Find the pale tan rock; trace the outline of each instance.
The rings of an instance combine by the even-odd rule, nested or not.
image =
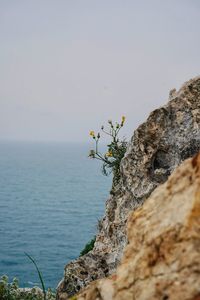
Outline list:
[[[77,300],[89,300],[93,299],[97,300],[111,300],[113,299],[114,291],[114,287],[112,278],[106,278],[108,279],[103,279],[96,281],[95,281],[88,286],[80,295],[77,295]]]
[[[120,165],[121,179],[118,185],[114,187],[109,198],[106,202],[105,216],[101,219],[94,249],[87,254],[69,263],[65,268],[64,277],[58,287],[57,300],[66,299],[94,280],[109,276],[114,273],[121,260],[124,248],[127,244],[126,227],[127,219],[131,211],[141,206],[157,186],[165,182],[176,167],[183,161],[189,157],[191,157],[200,150],[200,77],[196,77],[183,85],[179,91],[171,90],[168,104],[153,111],[145,122],[138,127],[135,131],[129,145],[126,153]]]
[[[193,158],[186,160],[182,165],[175,170],[166,183],[158,187],[146,201],[143,206],[132,213],[129,218],[127,230],[129,242],[125,249],[121,264],[117,269],[116,275],[110,278],[97,281],[88,286],[81,294],[77,296],[77,300],[127,300],[131,299],[138,300],[200,300],[200,153]]]

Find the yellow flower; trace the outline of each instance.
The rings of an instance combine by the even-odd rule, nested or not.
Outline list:
[[[113,156],[111,151],[108,151],[106,154],[107,157],[112,157]]]
[[[95,137],[95,134],[93,130],[92,131],[91,130],[89,134],[91,135],[89,136]]]
[[[124,117],[126,116],[122,116],[122,123],[124,123],[126,118]]]

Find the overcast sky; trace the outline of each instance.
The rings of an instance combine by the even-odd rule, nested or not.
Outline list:
[[[178,88],[187,80],[200,74],[200,0],[170,0],[166,1],[156,0],[54,0],[0,0],[0,140],[63,141],[89,141],[88,133],[90,129],[96,130],[108,119],[118,120],[124,114],[128,119],[123,133],[129,137],[134,129],[147,117],[151,110],[167,102],[169,91],[173,88]]]

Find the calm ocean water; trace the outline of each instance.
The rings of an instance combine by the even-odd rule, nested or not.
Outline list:
[[[64,265],[69,261],[77,257],[84,246],[95,235],[97,220],[103,215],[105,202],[111,186],[111,177],[107,178],[101,174],[99,161],[92,161],[87,157],[89,145],[58,143],[20,143],[14,142],[4,143],[0,142],[0,275],[6,274],[11,278],[15,276],[19,278],[21,286],[31,286],[39,281],[34,267],[24,254],[25,251],[35,258],[43,274],[47,286],[56,287],[58,281],[62,278]]]

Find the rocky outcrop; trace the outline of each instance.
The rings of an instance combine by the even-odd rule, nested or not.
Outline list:
[[[77,296],[77,300],[125,300],[129,299],[146,300],[199,300],[200,298],[200,154],[198,154],[192,159],[188,159],[171,175],[166,183],[158,187],[146,201],[142,207],[131,213],[128,222],[127,230],[129,243],[126,247],[121,263],[117,270],[116,274],[107,279],[102,279],[94,282]]]
[[[58,286],[57,299],[67,299],[68,296],[77,292],[93,280],[111,275],[116,269],[121,259],[124,248],[127,243],[126,228],[126,224],[129,213],[142,205],[156,187],[167,180],[168,177],[179,164],[188,157],[192,157],[200,148],[200,76],[185,83],[179,91],[171,90],[169,102],[164,106],[152,112],[145,123],[142,124],[134,133],[127,150],[126,154],[121,163],[121,179],[118,185],[112,191],[112,193],[106,203],[106,208],[105,215],[99,225],[99,230],[94,249],[86,255],[75,260],[68,264],[65,268],[64,277]]]

